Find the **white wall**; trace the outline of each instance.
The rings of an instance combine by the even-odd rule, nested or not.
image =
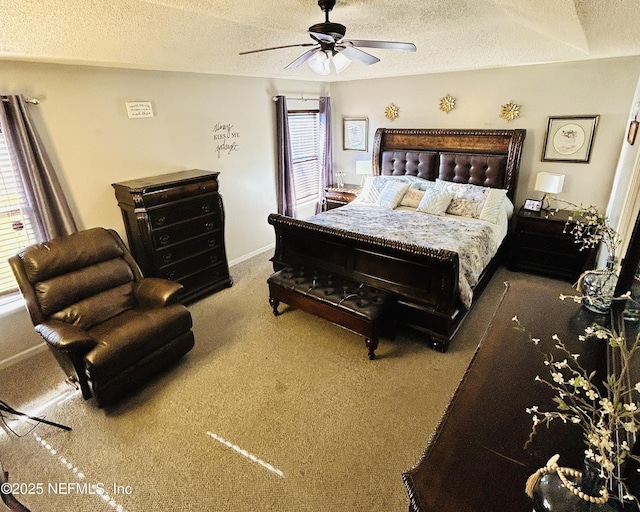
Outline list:
[[[522,157],[516,201],[518,206],[528,197],[541,197],[534,187],[537,172],[544,171],[565,174],[565,187],[559,198],[578,204],[595,204],[602,209],[606,208],[620,151],[626,134],[627,120],[640,70],[640,57],[626,58],[531,66],[336,83],[331,88],[333,111],[337,113],[333,125],[337,138],[334,147],[335,169],[347,172],[346,183],[359,183],[361,178],[355,175],[355,160],[371,158],[371,146],[376,127],[407,128],[431,128],[526,129],[527,133]],[[542,162],[541,158],[548,116],[600,114],[590,164]],[[342,151],[342,117],[365,116],[369,118],[369,153]],[[499,117],[501,106],[511,101],[521,106],[519,118],[508,122]],[[439,110],[439,100],[448,94],[457,99],[456,108],[448,114]],[[384,117],[384,110],[391,102],[399,107],[399,117],[392,122]]]
[[[126,241],[123,223],[111,183],[141,177],[194,168],[219,171],[220,190],[225,204],[227,253],[230,261],[238,261],[273,244],[273,231],[266,221],[268,214],[277,210],[275,196],[275,128],[273,96],[279,93],[315,96],[328,93],[328,85],[322,83],[206,75],[0,61],[0,93],[19,93],[40,99],[40,105],[28,107],[50,154],[80,228],[102,226],[116,229]],[[0,317],[0,362],[39,343],[25,310]],[[232,132],[237,133],[238,151],[217,154],[216,123],[233,125]],[[124,102],[141,100],[153,102],[155,117],[146,119],[128,119]],[[26,331],[15,326],[30,327]]]
[[[227,253],[233,263],[273,244],[273,231],[266,221],[267,215],[276,210],[275,191],[274,111],[272,95],[332,96],[335,169],[348,171],[346,183],[358,183],[353,162],[371,155],[342,151],[342,116],[368,116],[371,147],[374,130],[379,126],[431,128],[527,128],[517,201],[532,196],[536,173],[543,170],[566,174],[564,199],[606,207],[639,73],[640,57],[618,59],[335,83],[331,84],[300,81],[114,69],[21,62],[0,61],[0,93],[20,93],[41,99],[41,105],[30,107],[35,122],[45,142],[81,228],[100,226],[115,228],[125,237],[121,216],[111,186],[113,182],[193,168],[220,171],[220,189],[225,203]],[[540,162],[547,116],[593,114],[601,115],[590,164],[562,164]],[[0,317],[0,364],[40,343],[24,310]],[[240,150],[218,156],[213,132],[217,123],[233,125]],[[156,116],[149,119],[127,119],[125,101],[152,101]],[[521,106],[521,117],[509,123],[499,118],[500,106],[512,100]],[[439,99],[448,93],[457,98],[457,108],[448,115],[438,110]],[[392,122],[384,117],[384,108],[393,101],[400,109],[400,117]]]
[[[3,93],[18,92],[41,99],[41,104],[29,108],[47,145],[81,227],[105,226],[116,229],[124,236],[124,228],[111,183],[146,176],[193,168],[220,171],[220,190],[223,196],[227,218],[227,248],[229,259],[233,260],[272,243],[272,234],[264,226],[266,217],[275,208],[274,111],[272,96],[283,89],[316,93],[322,89],[322,84],[236,77],[7,62],[0,62],[0,86]],[[216,151],[221,140],[213,140],[217,123],[231,125],[239,150],[229,153]],[[124,102],[139,100],[152,101],[156,117],[145,119],[128,119]]]
[[[623,143],[623,147],[619,159],[612,193],[609,199],[607,214],[613,227],[620,233],[621,243],[617,253],[619,259],[626,253],[640,207],[640,137],[637,137],[633,145],[627,141]],[[637,121],[640,117],[640,80],[639,78],[636,88],[632,104],[626,124],[627,130],[632,121]]]

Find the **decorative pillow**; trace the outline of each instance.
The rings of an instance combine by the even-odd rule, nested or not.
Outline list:
[[[495,224],[498,220],[500,211],[506,207],[504,206],[507,190],[491,188],[488,193],[483,207],[479,217],[481,219]]]
[[[406,183],[398,181],[389,181],[384,187],[377,202],[378,205],[386,208],[393,209],[397,207],[409,187],[409,183]]]
[[[397,182],[409,184],[417,183],[427,181],[420,178],[409,176],[367,176],[361,191],[353,202],[360,203],[378,204],[379,197],[386,184],[392,182]]]
[[[436,182],[422,179],[419,180],[421,181],[417,181],[411,184],[410,188],[414,188],[418,190],[424,191],[430,188],[432,188],[436,186]]]
[[[504,208],[508,219],[511,219],[513,215],[514,211],[514,206],[511,200],[507,197],[505,197],[503,201]]]
[[[488,194],[491,189],[487,187],[481,187],[476,185],[455,183],[437,179],[436,183],[438,187],[453,194],[453,197],[447,209],[446,213],[453,215],[462,216],[479,219],[487,198]]]
[[[376,203],[380,196],[379,190],[375,187],[374,176],[367,176],[364,182],[363,188],[356,198],[353,202],[364,203]]]
[[[443,216],[453,198],[453,193],[434,187],[426,190],[416,210],[420,212]]]
[[[400,202],[400,206],[406,206],[414,208],[418,207],[426,191],[416,188],[412,185],[405,193]]]

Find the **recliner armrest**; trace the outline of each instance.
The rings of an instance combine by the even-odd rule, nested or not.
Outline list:
[[[46,341],[53,348],[67,352],[79,350],[82,351],[87,351],[96,345],[96,341],[85,331],[78,326],[57,320],[49,320],[49,321],[36,325],[35,329]]]
[[[179,294],[183,288],[182,284],[172,281],[166,279],[149,277],[137,282],[134,286],[134,293],[140,307],[145,308],[158,307],[162,307],[176,302]]]

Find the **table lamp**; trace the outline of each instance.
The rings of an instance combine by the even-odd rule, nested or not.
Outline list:
[[[561,174],[550,173],[546,172],[539,172],[537,176],[536,182],[534,187],[536,191],[544,192],[542,199],[542,208],[545,209],[544,204],[546,199],[549,207],[549,203],[548,196],[551,194],[559,194],[562,190],[565,176]]]
[[[361,181],[361,185],[364,185],[365,175],[372,175],[372,162],[369,160],[358,160],[354,163],[356,164],[356,174],[362,176]]]

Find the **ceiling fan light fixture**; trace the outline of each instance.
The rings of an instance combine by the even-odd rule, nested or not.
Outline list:
[[[323,49],[318,49],[307,61],[310,68],[316,73],[322,75],[326,75],[330,74],[330,62],[329,55]]]
[[[340,52],[334,54],[332,58],[333,64],[337,73],[341,72],[348,67],[351,62],[351,60],[346,57]]]
[[[319,6],[325,14],[325,21],[313,25],[308,29],[308,33],[313,42],[285,45],[241,52],[242,55],[293,47],[312,47],[286,66],[287,70],[297,68],[307,61],[311,70],[320,75],[328,75],[332,72],[341,73],[354,60],[366,65],[370,65],[380,62],[379,58],[360,49],[360,47],[391,50],[416,51],[416,47],[413,43],[373,40],[343,40],[346,33],[346,27],[338,23],[334,23],[329,20],[329,13],[335,5],[336,0],[317,0]]]

